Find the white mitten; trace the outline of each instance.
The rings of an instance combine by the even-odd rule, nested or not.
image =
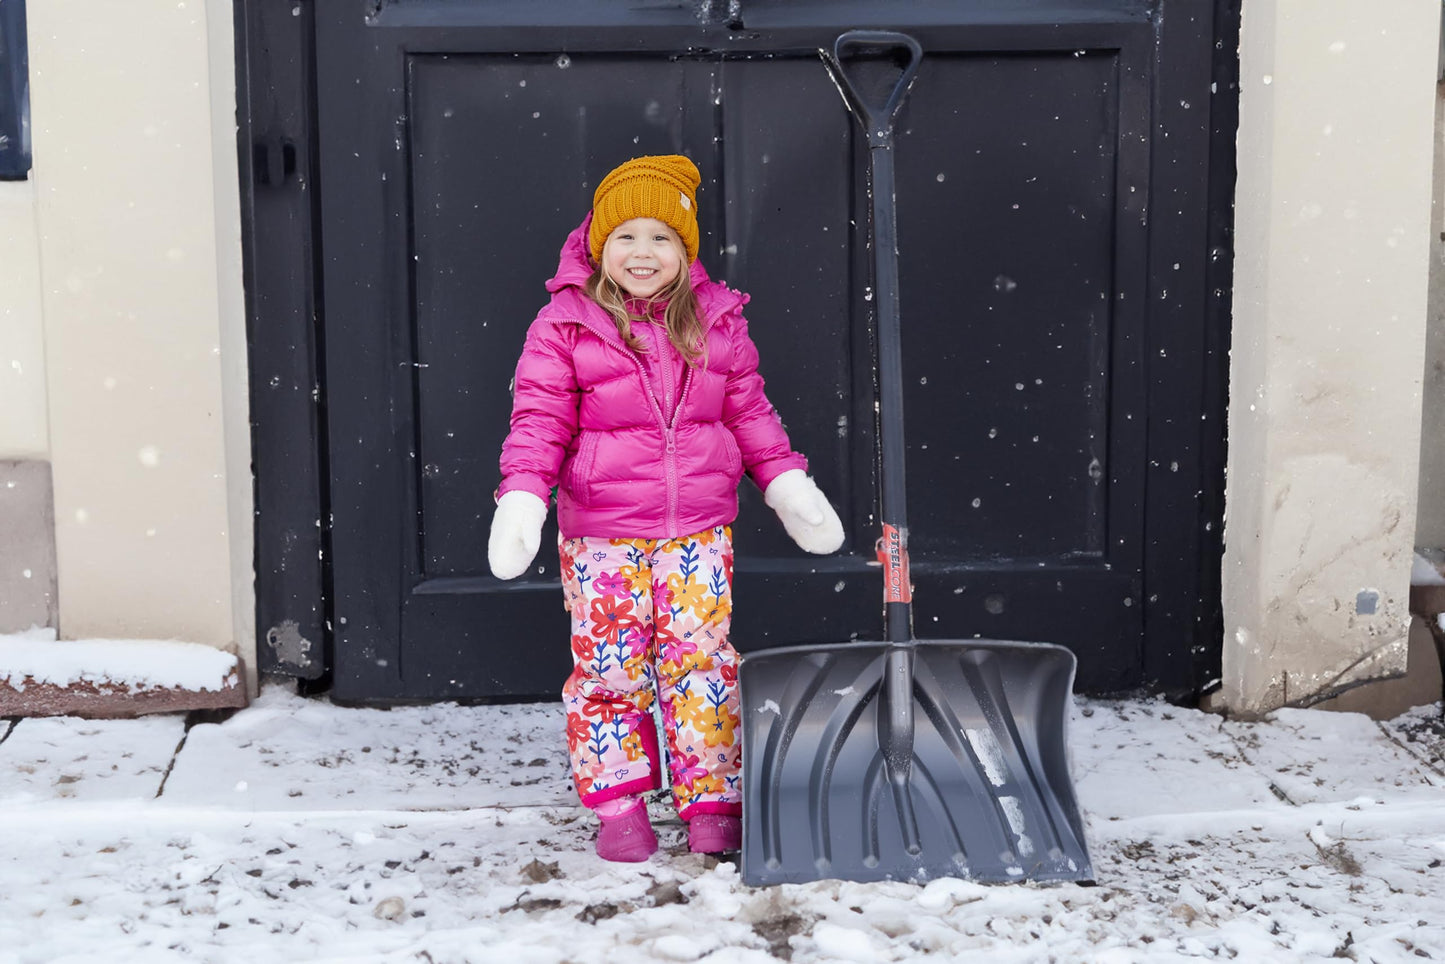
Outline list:
[[[844,539],[842,523],[825,496],[810,477],[801,469],[792,469],[779,474],[768,486],[764,494],[765,503],[775,511],[791,538],[805,551],[816,554],[830,554],[842,546]]]
[[[502,495],[498,502],[492,522],[488,546],[488,561],[493,575],[503,580],[516,578],[528,568],[540,546],[542,526],[546,518],[548,509],[547,503],[532,493],[521,490],[512,490]]]

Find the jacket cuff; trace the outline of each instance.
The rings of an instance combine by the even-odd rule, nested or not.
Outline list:
[[[536,496],[546,505],[550,504],[551,488],[543,483],[539,477],[519,475],[505,478],[494,493],[494,503],[499,501],[501,497],[508,492],[518,490],[527,492]]]
[[[785,457],[767,461],[754,466],[749,473],[759,489],[765,492],[774,479],[783,472],[793,469],[800,469],[806,473],[808,469],[808,460],[799,453],[794,452]]]

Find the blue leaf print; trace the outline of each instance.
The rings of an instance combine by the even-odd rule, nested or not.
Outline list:
[[[724,567],[720,566],[712,567],[712,576],[709,582],[710,591],[719,602],[727,591],[727,584]]]
[[[600,761],[608,746],[608,741],[603,731],[607,724],[600,721],[589,724],[592,735],[586,746],[592,751],[596,758]]]
[[[682,551],[680,561],[680,571],[684,578],[683,582],[690,582],[693,574],[697,572],[699,567],[698,552],[698,544],[690,541]]]

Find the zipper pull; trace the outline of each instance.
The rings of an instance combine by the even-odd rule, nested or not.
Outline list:
[[[671,454],[676,452],[675,434],[673,429],[667,428],[665,432],[666,451]]]

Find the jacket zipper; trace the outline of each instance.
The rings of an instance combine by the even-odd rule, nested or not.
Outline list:
[[[655,324],[649,326],[663,388],[662,411],[664,417],[665,510],[665,524],[668,532],[677,534],[677,508],[680,501],[677,476],[675,431],[677,418],[681,408],[681,389],[677,406],[672,408],[671,383],[672,346]],[[643,378],[647,377],[644,364]],[[682,377],[686,380],[686,369]]]
[[[692,366],[685,365],[678,401],[671,422],[665,429],[665,435],[667,458],[667,526],[669,531],[681,536],[688,533],[677,532],[679,522],[678,517],[680,497],[677,475],[675,431],[691,381]]]
[[[579,324],[599,337],[602,341],[628,357],[636,367],[664,435],[665,497],[665,524],[668,531],[675,534],[678,524],[679,498],[676,459],[676,429],[691,382],[691,366],[686,365],[676,408],[669,420],[640,359],[627,347],[608,338],[584,319],[575,319],[573,323]],[[707,319],[704,325],[704,333],[710,330],[713,318]]]

